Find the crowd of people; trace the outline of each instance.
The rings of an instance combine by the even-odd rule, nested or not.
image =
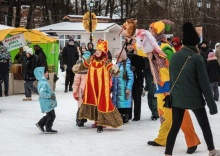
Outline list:
[[[211,116],[218,112],[215,101],[219,101],[219,92],[218,88],[220,75],[220,48],[219,43],[216,47],[215,53],[209,46],[205,40],[200,43],[200,39],[193,26],[189,21],[184,24],[182,29],[183,35],[182,39],[175,37],[169,42],[165,35],[166,28],[170,23],[166,21],[157,21],[150,24],[149,30],[163,52],[166,56],[166,59],[155,53],[148,53],[147,58],[137,55],[137,50],[135,47],[136,39],[126,38],[126,43],[124,48],[113,56],[108,49],[108,42],[104,40],[98,40],[96,47],[90,41],[86,46],[86,42],[82,42],[79,47],[76,46],[73,38],[70,38],[67,44],[61,51],[59,57],[61,71],[66,72],[64,92],[73,91],[73,98],[78,102],[78,110],[76,114],[76,125],[83,128],[88,119],[94,121],[93,128],[96,128],[98,133],[102,133],[104,128],[108,126],[116,128],[129,123],[129,119],[137,123],[141,118],[141,98],[147,94],[148,104],[152,114],[151,118],[154,122],[159,118],[161,124],[157,137],[152,141],[148,141],[148,144],[154,146],[166,146],[165,155],[170,156],[172,153],[176,138],[180,128],[184,131],[187,147],[187,153],[190,154],[194,153],[201,142],[195,131],[191,117],[188,110],[192,110],[196,117],[202,130],[209,152],[209,156],[220,156],[220,151],[215,149],[212,133],[206,111],[205,106],[207,102]],[[39,45],[35,45],[34,50],[26,46],[21,48],[15,59],[16,62],[22,65],[22,73],[24,81],[25,95],[24,101],[31,101],[31,90],[39,95],[39,99],[42,113],[47,113],[36,125],[42,132],[51,133],[58,133],[51,128],[56,117],[54,109],[57,105],[56,97],[47,81],[48,71],[46,56]],[[5,96],[8,96],[8,74],[11,65],[9,53],[1,43],[0,48],[0,80],[4,82],[5,86]],[[168,95],[172,97],[172,109],[164,106],[164,100]],[[38,79],[38,88],[34,87],[33,82]],[[113,64],[112,58],[116,58],[116,64]],[[0,90],[0,96],[2,96],[2,90]],[[157,73],[153,75],[152,70]],[[149,64],[151,60],[154,64]],[[157,80],[155,84],[155,75]]]

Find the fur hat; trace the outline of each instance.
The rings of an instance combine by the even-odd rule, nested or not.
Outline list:
[[[184,24],[182,28],[183,32],[183,35],[182,44],[188,46],[193,46],[197,45],[200,41],[200,39],[197,32],[196,31],[193,25],[191,24],[193,23],[188,22],[184,23]]]
[[[80,45],[81,46],[86,46],[86,43],[85,42],[81,42]]]
[[[26,53],[30,53],[28,54],[33,55],[33,51],[32,48],[30,48],[26,50]]]
[[[121,59],[123,60],[127,60],[127,56],[125,51],[122,51],[122,52],[120,56]],[[121,51],[117,51],[119,52],[116,52],[115,56],[117,59]]]
[[[24,46],[23,49],[23,51],[25,51],[30,48],[28,46]]]

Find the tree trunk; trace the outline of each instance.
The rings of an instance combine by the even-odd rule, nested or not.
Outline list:
[[[125,15],[126,17],[124,18],[128,18],[129,14],[129,1],[131,0],[126,0],[125,5]]]
[[[8,10],[7,24],[9,26],[14,26],[12,25],[13,17],[13,10],[14,4],[14,0],[8,0],[8,7],[9,5]]]
[[[108,16],[109,11],[110,3],[111,0],[107,0],[106,10],[105,15],[106,16]]]
[[[79,14],[78,9],[78,0],[75,0],[75,14],[78,15]]]
[[[19,27],[20,26],[21,12],[21,0],[18,0],[16,3],[16,14],[15,23],[15,27]]]
[[[121,19],[121,23],[123,23],[124,11],[124,7],[123,9],[124,4],[124,0],[121,0],[120,7]]]
[[[34,15],[35,5],[34,0],[31,0],[29,12],[27,20],[27,24],[26,28],[29,29],[31,29],[35,27],[34,22]]]

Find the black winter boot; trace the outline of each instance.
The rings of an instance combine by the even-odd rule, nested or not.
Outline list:
[[[79,119],[78,126],[79,127],[84,127],[84,123],[87,122],[87,119]]]
[[[56,134],[57,132],[57,130],[49,129],[47,129],[45,133],[46,134]]]
[[[4,91],[5,95],[5,96],[9,96],[8,93],[8,91]]]
[[[102,133],[103,131],[103,127],[102,126],[98,126],[97,129],[97,133]]]
[[[77,126],[80,120],[78,119],[79,113],[79,108],[76,114],[76,124]]]
[[[68,92],[68,86],[65,86],[65,88],[64,92]]]
[[[73,91],[73,89],[71,85],[69,87],[69,91]]]
[[[121,115],[123,122],[124,123],[128,123],[129,121],[129,115],[127,114],[121,114]]]
[[[0,97],[2,97],[2,92],[0,92]]]
[[[36,122],[36,125],[39,129],[41,132],[45,132],[44,127],[44,125],[43,125],[38,122],[37,124]]]
[[[38,123],[36,123],[36,125],[40,130],[41,132],[45,132],[44,127],[46,123],[47,119],[47,118],[45,115],[43,118],[42,117]]]
[[[196,151],[197,147],[198,146],[192,146],[194,147],[189,147],[187,150],[188,155],[189,154],[192,154]]]

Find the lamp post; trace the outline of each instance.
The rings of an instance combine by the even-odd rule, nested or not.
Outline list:
[[[203,32],[204,36],[203,34],[204,37],[203,40],[207,39],[206,38],[206,34],[205,27],[206,23],[205,25],[205,19],[206,13],[205,15],[205,10],[201,11],[201,9],[203,5],[202,3],[204,0],[197,0],[197,5],[199,9],[199,12],[200,10],[203,14],[202,27]],[[206,3],[206,7],[208,10],[208,12],[211,6],[211,4],[210,0],[205,0]]]
[[[90,12],[90,42],[92,42],[92,11],[94,6],[94,2],[91,0],[90,0],[89,4]]]

